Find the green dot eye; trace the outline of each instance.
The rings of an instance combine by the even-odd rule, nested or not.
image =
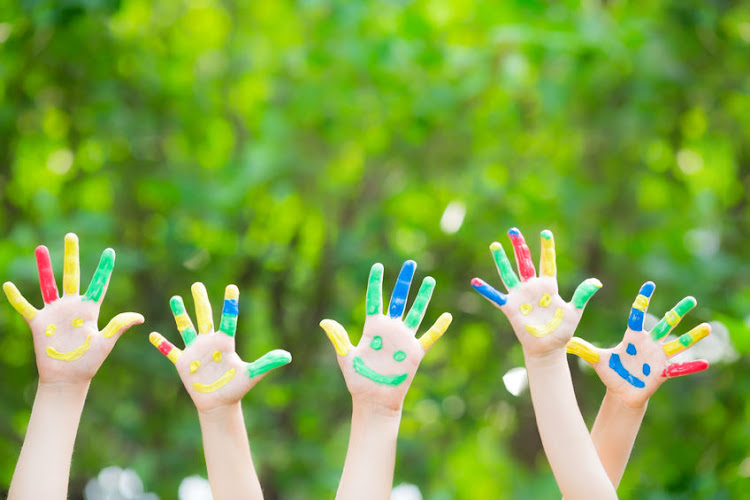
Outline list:
[[[378,350],[382,348],[383,342],[382,337],[380,336],[374,336],[370,344],[370,347],[375,350]]]
[[[396,351],[393,356],[394,360],[398,361],[399,362],[403,361],[406,357],[406,353],[402,351],[398,350],[400,351]]]

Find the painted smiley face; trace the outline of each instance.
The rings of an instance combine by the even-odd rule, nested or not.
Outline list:
[[[48,356],[54,359],[65,361],[72,361],[80,358],[90,349],[92,342],[92,337],[90,333],[86,338],[83,344],[69,351],[61,352],[50,346],[45,349]],[[49,324],[45,329],[45,336],[53,336],[57,330],[57,326],[54,324]],[[78,328],[82,327],[84,323],[83,318],[75,318],[71,323],[73,327]]]
[[[203,393],[209,393],[214,392],[226,385],[229,381],[233,379],[236,373],[235,367],[224,372],[220,377],[210,384],[205,384],[197,382],[192,383],[193,388],[198,392]],[[190,374],[196,373],[200,367],[200,361],[194,359],[190,364]],[[222,352],[217,350],[213,353],[212,358],[214,362],[219,363],[223,360]]]
[[[564,311],[561,307],[557,307],[552,318],[542,325],[524,325],[527,332],[534,336],[539,338],[547,336],[558,328],[562,322],[564,315]],[[549,293],[544,293],[539,302],[539,306],[543,308],[548,308],[553,300]],[[531,313],[534,307],[529,303],[525,303],[520,306],[519,310],[523,315],[527,315]]]
[[[623,365],[620,356],[614,353],[610,355],[609,367],[617,373],[622,378],[632,385],[637,388],[645,388],[645,382],[636,376],[630,373]],[[638,353],[637,352],[635,345],[629,342],[626,349],[627,354],[634,356]],[[647,377],[651,374],[651,366],[647,363],[642,364],[642,374]]]
[[[408,373],[404,373],[397,375],[384,375],[368,367],[364,361],[360,356],[355,356],[353,360],[353,367],[356,372],[377,383],[383,385],[387,385],[396,386],[404,382],[408,377]],[[383,340],[381,336],[375,335],[372,340],[369,347],[377,351],[383,347]],[[393,354],[393,359],[398,362],[403,362],[406,358],[406,352],[399,350]]]

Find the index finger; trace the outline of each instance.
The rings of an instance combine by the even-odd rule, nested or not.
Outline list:
[[[379,263],[375,263],[371,268],[368,280],[366,295],[366,315],[382,314],[382,289],[383,265]]]

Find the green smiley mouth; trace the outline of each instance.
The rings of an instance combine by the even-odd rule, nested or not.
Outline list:
[[[353,366],[355,371],[360,374],[379,384],[396,386],[402,383],[407,379],[408,375],[407,373],[391,376],[383,375],[369,368],[359,356],[355,356],[353,360]]]

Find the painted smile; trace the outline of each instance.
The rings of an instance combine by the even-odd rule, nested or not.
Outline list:
[[[92,340],[91,334],[89,334],[83,344],[73,350],[66,352],[60,352],[53,348],[48,346],[46,350],[47,355],[51,358],[66,361],[72,361],[78,359],[90,349]]]
[[[408,375],[407,373],[391,376],[383,375],[369,368],[359,356],[355,356],[353,360],[353,366],[355,371],[360,374],[379,384],[396,386],[402,383],[407,379]]]
[[[555,311],[553,318],[543,325],[541,326],[525,325],[525,329],[532,335],[536,337],[545,337],[559,327],[563,319],[564,311],[562,308],[558,307]]]
[[[635,387],[640,388],[645,388],[645,382],[644,382],[630,373],[623,365],[619,355],[614,353],[610,355],[609,367],[612,369],[622,378],[631,384]]]
[[[217,390],[225,385],[235,376],[236,370],[232,368],[227,371],[219,378],[214,382],[210,384],[205,384],[194,382],[192,385],[195,390],[201,393],[208,393],[213,392]]]

